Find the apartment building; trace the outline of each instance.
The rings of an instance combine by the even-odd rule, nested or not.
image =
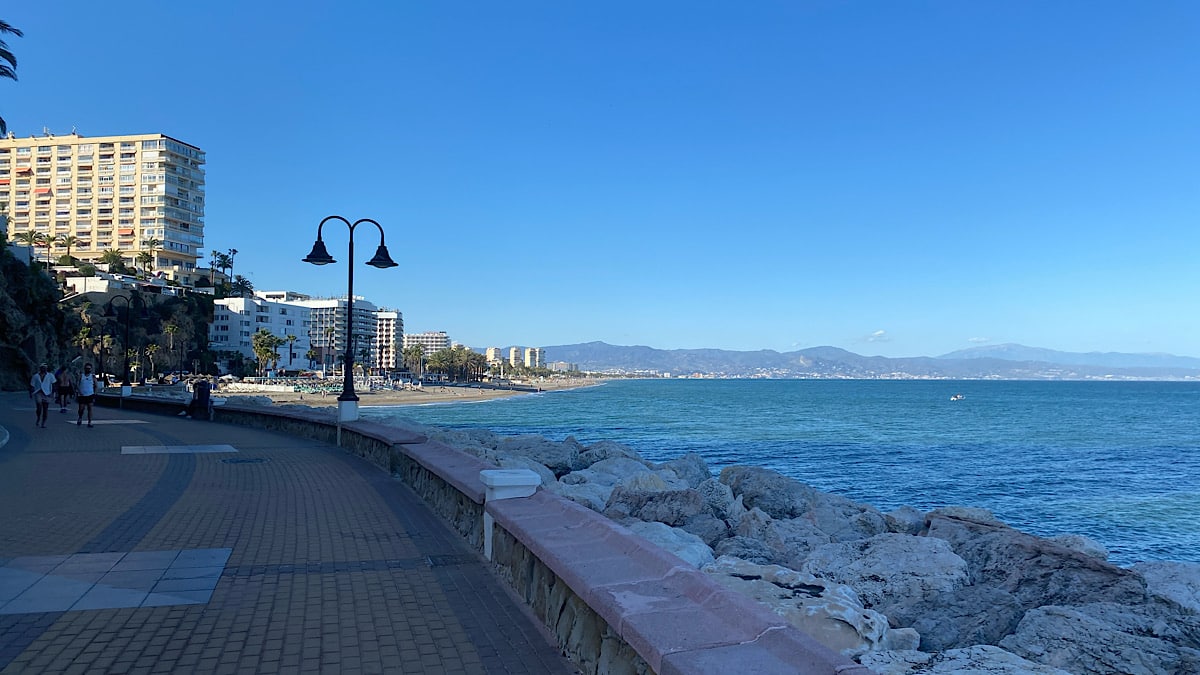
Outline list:
[[[136,258],[143,250],[153,255],[149,269],[189,285],[196,279],[196,262],[204,247],[205,153],[194,146],[161,134],[85,137],[75,133],[62,136],[48,134],[20,139],[11,134],[0,139],[0,212],[7,216],[9,241],[18,234],[30,231],[42,234],[52,242],[63,236],[75,236],[70,255],[84,261],[97,262],[107,250],[119,250],[126,265],[141,267]],[[66,254],[65,246],[53,246],[54,256]],[[149,240],[162,242],[151,249]]]
[[[403,365],[399,352],[399,347],[404,335],[403,314],[397,310],[382,308],[376,314],[376,356],[375,367],[383,371],[394,370]]]
[[[376,352],[378,327],[376,315],[380,308],[359,295],[354,297],[352,318],[347,316],[347,300],[344,296],[335,298],[318,298],[290,291],[257,291],[254,296],[267,300],[288,303],[308,308],[310,312],[308,328],[311,347],[317,354],[317,362],[328,371],[337,370],[340,358],[346,351],[347,322],[350,322],[354,362],[373,367],[379,361]]]
[[[210,348],[214,350],[237,351],[247,358],[256,358],[252,343],[252,335],[262,328],[286,341],[278,350],[281,356],[277,366],[289,370],[299,370],[309,368],[310,364],[306,355],[310,348],[309,331],[310,309],[300,305],[284,302],[277,302],[255,297],[222,298],[214,301],[214,320],[209,329]]]
[[[428,355],[439,350],[451,348],[452,344],[448,334],[444,331],[403,334],[402,343],[404,349],[414,345],[418,345],[422,346],[424,350],[424,354]]]
[[[544,349],[540,348],[526,348],[524,351],[524,365],[528,368],[541,368],[544,364],[545,354]]]
[[[502,352],[501,348],[495,347],[488,347],[485,351],[485,355],[486,361],[490,364],[498,363],[503,360]]]
[[[523,365],[523,349],[518,346],[508,347],[508,361],[510,365],[515,366]]]

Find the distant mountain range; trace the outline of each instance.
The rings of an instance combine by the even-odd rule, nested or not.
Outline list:
[[[1011,344],[971,348],[935,357],[892,358],[860,355],[836,347],[816,347],[791,352],[706,349],[663,350],[644,346],[620,346],[599,342],[544,347],[547,362],[569,362],[586,371],[665,376],[697,376],[743,378],[900,379],[1018,379],[1063,380],[1119,379],[1138,380],[1200,380],[1200,359],[1166,354],[1093,353],[1070,353]]]

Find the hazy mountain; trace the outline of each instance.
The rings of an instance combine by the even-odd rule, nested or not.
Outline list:
[[[1134,353],[1100,352],[1078,353],[1023,346],[1018,344],[1003,344],[970,348],[949,353],[937,358],[946,359],[971,359],[986,358],[1016,361],[1041,362],[1068,365],[1081,365],[1104,366],[1118,368],[1169,368],[1200,369],[1200,358],[1196,358],[1159,353]]]
[[[988,354],[986,347],[967,351],[970,356],[956,356],[959,352],[938,357],[892,358],[860,355],[835,347],[817,347],[790,352],[705,349],[662,350],[644,346],[620,346],[599,342],[545,347],[546,361],[572,363],[587,371],[681,375],[703,375],[723,377],[910,379],[914,378],[987,379],[1200,379],[1200,359],[1162,355],[1112,354],[1074,354],[1007,345],[1007,349]]]

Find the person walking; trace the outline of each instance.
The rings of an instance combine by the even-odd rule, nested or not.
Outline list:
[[[57,404],[62,404],[62,396],[61,387],[65,366],[61,366],[54,371],[53,375],[55,379],[54,392],[54,402]]]
[[[56,374],[60,409],[60,413],[66,413],[69,402],[71,397],[74,393],[74,379],[69,369],[63,369],[61,375]]]
[[[78,392],[76,398],[78,406],[78,412],[77,425],[81,425],[85,408],[87,413],[87,424],[88,428],[93,428],[93,407],[97,390],[97,379],[92,370],[92,364],[85,364],[83,373],[79,380]]]
[[[30,396],[35,400],[36,416],[35,427],[40,426],[45,429],[49,406],[52,400],[56,381],[54,375],[48,372],[47,364],[41,364],[37,373],[31,378],[30,387]]]

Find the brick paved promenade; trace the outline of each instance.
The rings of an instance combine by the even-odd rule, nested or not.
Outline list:
[[[0,673],[305,672],[350,673],[573,673],[572,668],[474,550],[470,549],[405,486],[371,465],[327,444],[271,432],[97,407],[95,428],[76,426],[74,409],[63,415],[53,406],[48,429],[34,428],[33,402],[20,393],[0,395],[0,423],[12,436],[0,452]]]

